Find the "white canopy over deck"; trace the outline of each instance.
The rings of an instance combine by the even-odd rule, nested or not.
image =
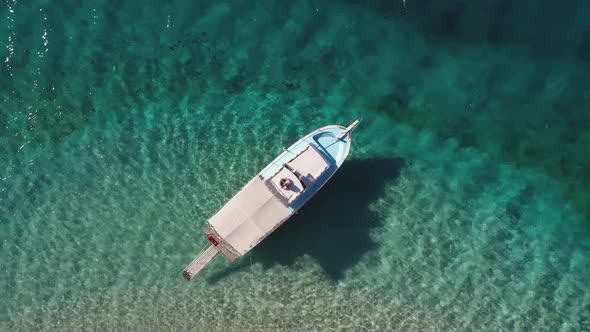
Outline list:
[[[308,145],[283,166],[279,166],[273,175],[266,179],[256,176],[221,209],[208,221],[209,226],[215,234],[222,247],[228,246],[240,255],[245,254],[293,214],[293,210],[288,207],[303,191],[310,184],[328,168],[329,164],[318,150],[312,145]],[[280,186],[280,181],[283,177],[292,180],[289,188],[285,189]]]
[[[287,206],[286,206],[265,186],[264,181],[257,176],[253,179],[217,213],[209,220],[210,227],[214,229],[220,240],[232,247],[241,255],[245,254],[248,251],[263,238],[266,234],[272,230],[275,225],[288,217],[292,213]]]

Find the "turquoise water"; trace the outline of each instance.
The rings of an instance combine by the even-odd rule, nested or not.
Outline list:
[[[590,8],[585,2],[523,1],[516,5],[505,1],[411,1],[246,1],[224,2],[202,1],[65,1],[59,7],[46,1],[21,2],[12,0],[0,5],[0,99],[0,330],[88,330],[307,331],[348,330],[461,331],[590,331],[590,81],[590,26],[586,23]],[[350,159],[310,204],[251,253],[233,264],[219,258],[190,284],[179,273],[207,242],[201,231],[207,218],[285,147],[315,128],[334,123],[345,124],[360,116],[365,119],[355,133]]]

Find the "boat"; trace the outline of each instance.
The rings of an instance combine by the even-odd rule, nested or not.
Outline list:
[[[357,119],[348,126],[329,125],[316,130],[305,136],[286,149],[255,176],[216,213],[208,220],[204,230],[209,243],[185,269],[182,274],[186,280],[190,280],[197,274],[220,253],[232,262],[247,253],[279,227],[308,202],[328,181],[340,167],[348,156],[351,146],[351,133],[363,119]]]

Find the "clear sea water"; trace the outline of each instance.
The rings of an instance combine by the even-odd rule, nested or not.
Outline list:
[[[459,0],[334,1],[301,0],[219,1],[89,1],[5,0],[0,9],[0,331],[394,331],[590,331],[590,7],[590,2]],[[191,283],[181,279],[181,271],[207,242],[202,233],[205,220],[285,147],[315,128],[333,123],[346,124],[359,116],[365,119],[354,135],[352,154],[337,175],[302,211],[247,256],[232,264],[220,257]]]

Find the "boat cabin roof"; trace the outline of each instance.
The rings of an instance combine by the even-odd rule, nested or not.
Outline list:
[[[224,246],[230,246],[242,256],[291,216],[294,211],[290,206],[304,191],[307,187],[311,186],[318,177],[329,168],[329,163],[320,151],[312,144],[308,144],[284,164],[277,168],[275,172],[266,178],[261,175],[256,176],[250,181],[207,222],[215,232]],[[286,188],[281,186],[281,179],[290,179],[290,186]]]

